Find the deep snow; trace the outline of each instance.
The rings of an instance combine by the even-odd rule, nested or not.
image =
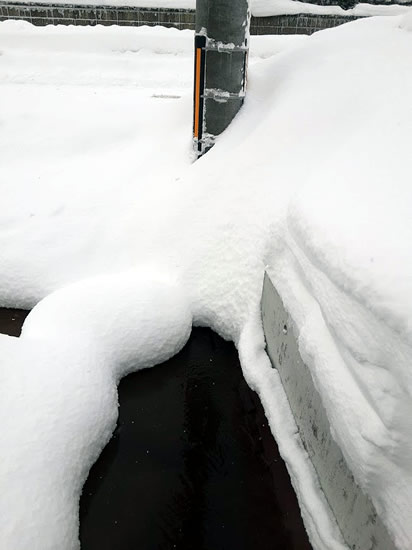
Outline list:
[[[40,549],[73,548],[77,546],[79,496],[89,470],[115,428],[117,417],[117,381],[131,370],[148,367],[164,361],[181,349],[190,334],[192,321],[190,310],[182,292],[171,278],[156,271],[138,269],[120,276],[103,276],[80,282],[49,296],[36,307],[26,320],[20,340],[4,336],[0,340],[1,352],[1,423],[3,428],[1,438],[2,459],[1,484],[5,491],[0,501],[0,538],[3,548],[36,548]]]
[[[305,38],[253,37],[248,96],[242,112],[212,151],[193,165],[190,146],[191,124],[192,33],[166,29],[34,28],[23,22],[0,23],[0,139],[2,204],[0,210],[0,305],[35,308],[26,321],[21,339],[1,337],[1,514],[0,546],[15,550],[77,548],[77,505],[83,479],[114,427],[117,413],[116,382],[134,364],[141,369],[174,354],[186,341],[192,324],[209,326],[237,344],[246,381],[258,391],[295,486],[313,547],[328,550],[344,548],[298,436],[281,384],[264,351],[259,304],[265,265],[298,325],[300,347],[322,396],[334,433],[360,485],[367,490],[400,549],[412,549],[412,513],[411,357],[411,288],[409,149],[412,121],[411,23],[403,17],[363,20]]]

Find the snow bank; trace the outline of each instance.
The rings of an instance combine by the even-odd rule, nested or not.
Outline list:
[[[373,55],[359,56],[357,62],[345,69],[345,82],[341,78],[329,59],[323,59],[322,71],[330,79],[324,92],[317,90],[315,104],[322,104],[323,117],[317,126],[323,158],[317,169],[308,171],[303,188],[291,199],[288,209],[285,248],[281,254],[277,248],[270,261],[272,277],[299,327],[301,353],[309,365],[329,416],[335,438],[341,447],[358,483],[369,494],[399,548],[412,548],[412,541],[408,518],[412,516],[412,377],[410,367],[412,358],[411,321],[412,279],[410,245],[412,234],[410,211],[412,200],[408,162],[408,145],[412,131],[411,111],[405,107],[403,96],[412,86],[412,82],[405,77],[408,64],[406,54],[411,45],[411,35],[400,30],[408,26],[408,19],[396,19],[390,28],[387,20],[348,26],[317,40],[330,52],[328,45],[341,37],[347,39],[353,55],[362,46],[363,40],[356,31],[361,28],[373,42]],[[395,55],[400,56],[395,72],[384,67]],[[338,105],[328,100],[328,96],[341,98]],[[384,28],[386,33],[380,45],[377,39]]]
[[[2,409],[3,420],[16,428],[6,431],[2,456],[11,455],[3,470],[9,492],[16,491],[16,508],[8,507],[2,496],[2,519],[7,525],[1,546],[21,549],[42,547],[42,514],[36,524],[36,498],[21,501],[21,485],[12,464],[26,464],[26,480],[41,503],[63,498],[55,508],[45,506],[57,524],[50,537],[61,535],[63,550],[76,548],[76,500],[88,468],[109,436],[115,421],[115,381],[124,371],[122,355],[103,351],[126,347],[126,365],[160,361],[154,341],[177,324],[167,347],[169,354],[185,342],[189,323],[210,326],[237,344],[246,380],[258,391],[292,477],[312,543],[316,549],[333,550],[344,547],[301,444],[278,377],[265,355],[259,310],[263,274],[266,266],[300,329],[300,347],[320,390],[335,435],[358,481],[369,494],[400,549],[412,548],[410,485],[412,468],[410,350],[410,223],[407,216],[410,194],[407,187],[412,113],[410,108],[412,36],[406,18],[365,19],[297,41],[273,42],[275,56],[251,63],[247,104],[213,150],[193,165],[190,161],[192,59],[190,55],[103,47],[87,54],[54,47],[60,30],[36,29],[33,34],[55,37],[30,52],[9,45],[10,35],[29,33],[27,26],[0,25],[0,91],[2,104],[0,133],[2,205],[0,211],[0,301],[5,306],[30,306],[60,288],[28,317],[21,340],[0,338],[3,385],[8,405]],[[167,318],[156,335],[140,342],[137,333],[125,330],[140,325],[163,282],[150,286],[145,265],[153,265],[155,273],[173,273],[171,298],[178,320]],[[108,409],[107,419],[97,426],[94,412],[76,415],[76,423],[62,435],[59,425],[72,393],[84,399],[96,385],[107,392],[93,391],[94,407]],[[37,394],[49,385],[60,398],[43,398],[49,430],[38,436],[31,418]],[[60,461],[82,421],[97,432],[90,446],[79,433],[79,452]],[[89,282],[64,290],[65,285],[103,273],[114,273],[103,295]],[[47,468],[68,469],[68,477],[57,486],[66,496],[58,496],[46,479]],[[108,33],[108,41],[115,40],[112,29],[71,29],[78,36]],[[31,395],[12,421],[7,415],[17,407],[22,386]],[[56,437],[56,452],[46,464],[41,448]],[[130,349],[106,312],[122,322]],[[94,328],[77,330],[77,312],[84,307],[88,306],[80,326]],[[114,274],[133,269],[126,285]],[[136,316],[129,317],[126,294],[136,306]],[[27,517],[31,518],[30,544],[24,537]],[[161,320],[153,307],[153,317],[152,329]],[[63,509],[70,519],[65,524],[59,515]],[[70,30],[61,31],[62,42],[69,38]]]
[[[1,430],[0,445],[2,457],[0,476],[2,491],[0,502],[0,539],[2,548],[47,550],[78,548],[78,506],[81,490],[90,468],[111,436],[116,424],[118,407],[116,385],[120,378],[131,371],[151,366],[167,359],[182,348],[190,334],[192,321],[189,307],[177,282],[168,274],[158,269],[145,269],[116,276],[102,276],[75,284],[48,296],[28,316],[20,340],[2,336],[0,342],[2,352],[0,362],[1,392],[0,408]]]
[[[315,299],[309,311],[320,308],[311,318],[306,317],[301,327],[301,349],[312,365],[335,428],[335,436],[345,450],[348,462],[365,489],[374,496],[377,508],[386,518],[390,507],[392,528],[401,546],[411,547],[406,518],[412,516],[412,374],[411,370],[412,346],[412,264],[409,250],[412,237],[411,215],[412,193],[409,173],[405,161],[408,157],[408,139],[412,132],[412,120],[405,112],[401,97],[405,90],[406,60],[398,64],[398,71],[383,88],[379,86],[377,71],[382,69],[380,64],[366,68],[376,87],[372,98],[358,87],[356,103],[365,105],[362,111],[362,126],[354,128],[355,120],[349,116],[345,126],[340,125],[339,144],[333,144],[333,152],[327,150],[321,173],[308,177],[304,187],[290,204],[288,218],[289,239],[288,244],[295,260],[295,277],[301,277]],[[337,393],[346,395],[345,400],[337,397]]]

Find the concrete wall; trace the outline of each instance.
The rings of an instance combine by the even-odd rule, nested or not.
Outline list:
[[[179,9],[155,9],[124,7],[112,7],[85,5],[59,4],[55,5],[51,2],[42,4],[11,2],[4,0],[0,0],[0,21],[8,19],[21,19],[26,20],[36,25],[56,24],[91,25],[101,24],[106,25],[125,25],[136,26],[147,25],[151,26],[156,25],[195,30],[195,11]],[[299,14],[295,15],[252,18],[251,27],[251,34],[310,34],[318,30],[336,26],[354,19],[355,17]]]
[[[310,372],[300,355],[293,321],[286,310],[279,295],[266,274],[264,283],[262,299],[262,316],[268,354],[274,368],[278,369],[293,414],[304,446],[317,472],[320,484],[340,528],[344,539],[351,550],[395,550],[394,545],[368,496],[364,494],[356,483],[339,447],[332,437],[329,422],[319,394],[315,388]]]

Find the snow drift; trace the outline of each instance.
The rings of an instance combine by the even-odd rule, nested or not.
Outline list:
[[[43,550],[77,547],[78,505],[82,487],[90,468],[109,439],[116,425],[118,404],[116,385],[121,377],[133,370],[145,368],[166,360],[182,348],[190,333],[192,321],[190,311],[179,287],[170,275],[148,269],[116,276],[104,276],[77,283],[47,297],[28,316],[20,339],[1,336],[1,432],[2,467],[0,476],[3,495],[0,501],[0,538],[3,548],[24,549],[29,547]]]

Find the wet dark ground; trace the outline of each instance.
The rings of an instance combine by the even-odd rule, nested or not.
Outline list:
[[[130,375],[122,380],[119,386],[120,405],[118,426],[111,440],[90,472],[80,503],[80,536],[82,550],[311,550],[288,474],[269,429],[259,400],[244,382],[235,348],[207,329],[196,328],[184,350],[163,365]],[[26,313],[18,310],[0,310],[0,332],[18,335]]]
[[[25,310],[17,309],[8,309],[0,308],[0,334],[6,334],[12,336],[19,336],[21,332],[21,328],[23,324],[25,319],[29,312]]]

